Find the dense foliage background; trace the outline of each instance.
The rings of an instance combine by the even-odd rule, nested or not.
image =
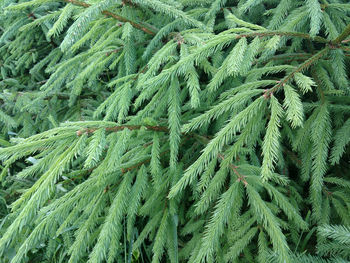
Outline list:
[[[350,5],[348,0],[100,0],[30,0],[0,0],[0,156],[1,164],[0,219],[0,262],[90,262],[262,262],[350,262],[350,85]]]

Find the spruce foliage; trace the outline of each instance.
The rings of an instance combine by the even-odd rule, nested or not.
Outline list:
[[[120,262],[197,262],[348,262],[350,258],[350,78],[350,5],[347,0],[122,0],[60,0],[0,0],[0,192],[0,261],[13,263],[32,262],[107,263]]]

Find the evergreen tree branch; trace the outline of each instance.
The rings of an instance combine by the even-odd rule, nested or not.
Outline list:
[[[124,17],[111,12],[107,10],[102,11],[102,14],[112,17],[117,20],[123,22],[127,22],[137,29],[141,30],[146,33],[152,35],[154,35],[158,32],[153,29],[148,28],[143,25],[142,25]],[[79,6],[86,8],[90,7],[91,5],[87,3],[81,1],[75,0],[62,0],[69,3],[70,3],[74,5]]]
[[[161,132],[169,132],[169,130],[168,128],[164,126],[160,126],[140,125],[124,125],[122,126],[108,127],[104,129],[108,132],[116,132],[121,131],[125,129],[134,130],[139,130],[143,128],[145,128],[148,130],[156,131]],[[76,132],[77,136],[80,136],[86,133],[88,134],[90,133],[94,133],[99,128],[89,128],[81,130],[80,130]]]
[[[238,178],[238,180],[236,181],[242,182],[245,186],[249,184],[248,183],[245,178],[245,176],[239,173],[237,169],[239,168],[239,167],[231,163],[230,162],[229,166],[236,175]],[[225,161],[225,156],[223,154],[219,153],[217,157],[223,161]]]
[[[36,92],[32,92],[29,91],[25,92],[21,92],[11,93],[9,96],[11,97],[11,101],[17,101],[19,96],[26,96],[34,98],[36,98],[40,95]],[[45,100],[49,100],[55,97],[60,100],[69,100],[71,96],[69,94],[61,93],[57,93],[55,94],[46,96],[41,99]],[[86,99],[91,98],[95,96],[96,95],[92,93],[90,94],[79,95],[78,98],[82,99]],[[0,102],[5,104],[5,100],[1,98],[0,97]],[[8,94],[4,95],[7,96],[7,95]]]
[[[231,163],[230,162],[229,166],[236,175],[238,179],[238,181],[243,182],[244,185],[246,186],[248,183],[245,178],[245,176],[239,173],[237,169],[239,168],[239,167]],[[209,143],[210,141],[210,139],[209,138],[202,135],[194,134],[193,133],[193,137],[199,142],[205,145]],[[218,159],[224,161],[226,160],[224,155],[221,153],[218,154]]]
[[[284,62],[285,63],[289,63],[296,60],[301,60],[303,61],[308,58],[312,56],[314,54],[308,53],[288,53],[290,54],[286,54],[276,55],[270,58],[267,59],[269,60],[262,60],[256,59],[253,64],[258,64],[263,63],[261,64],[267,63],[272,60],[280,60]]]
[[[350,35],[350,24],[348,24],[340,35],[335,39],[331,42],[331,44],[336,46],[338,45]]]
[[[0,219],[1,223],[0,262],[84,262],[145,261],[155,263],[248,261],[253,262],[344,262],[350,258],[348,229],[329,229],[324,236],[319,226],[350,225],[350,178],[348,174],[350,111],[348,62],[350,54],[349,0],[242,0],[238,1],[216,0],[59,0],[0,0],[0,180]]]
[[[313,37],[310,35],[306,33],[299,32],[295,32],[275,31],[260,31],[258,32],[246,33],[237,35],[236,37],[237,39],[249,37],[255,37],[259,36],[260,37],[273,36],[277,36],[296,37],[301,38],[317,42],[325,44],[329,43],[330,41],[322,37],[317,36]]]
[[[285,77],[281,80],[273,87],[265,91],[264,96],[266,98],[268,98],[275,92],[280,88],[285,86],[294,76],[297,73],[301,73],[319,60],[328,53],[328,47],[325,47],[320,51],[307,60]]]

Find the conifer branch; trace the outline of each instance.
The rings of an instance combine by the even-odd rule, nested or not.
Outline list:
[[[309,53],[289,53],[291,54],[286,54],[276,55],[272,57],[265,60],[256,59],[253,63],[254,65],[257,64],[265,64],[272,60],[284,61],[282,62],[285,63],[290,63],[294,61],[304,61],[308,58],[312,57],[313,54]]]
[[[350,179],[348,175],[350,112],[348,59],[350,55],[349,0],[242,0],[238,1],[210,0],[60,0],[61,5],[52,0],[0,1],[0,10],[5,10],[0,19],[0,176],[0,217],[3,235],[0,239],[0,262],[22,263],[24,258],[29,262],[56,262],[63,258],[69,263],[86,262],[96,263],[132,260],[135,251],[148,262],[215,262],[247,260],[251,262],[322,262],[333,259],[344,262],[350,258],[349,229],[342,227],[350,224],[349,207]],[[317,247],[317,251],[306,251],[305,247]],[[266,15],[256,18],[263,7]],[[307,229],[310,219],[313,228]],[[7,207],[12,202],[12,212]]]
[[[239,167],[231,163],[230,162],[229,166],[236,175],[238,177],[238,181],[243,182],[243,183],[245,186],[249,183],[245,180],[245,176],[240,174],[237,169],[239,168]],[[205,136],[196,134],[192,134],[193,137],[202,144],[206,145],[210,142],[210,138]],[[225,156],[221,153],[218,154],[218,159],[225,161]]]
[[[155,35],[157,32],[142,25],[131,20],[116,14],[106,10],[105,10],[101,13],[107,16],[113,17],[115,19],[122,22],[127,22],[137,29],[141,30],[148,34],[153,35]],[[81,1],[75,0],[62,0],[68,3],[70,3],[74,5],[79,6],[86,8],[90,7],[91,5],[87,3]]]
[[[246,177],[242,175],[238,172],[237,168],[238,170],[239,167],[231,163],[229,165],[230,169],[231,168],[238,178],[238,180],[236,181],[242,182],[246,187],[248,184],[248,183],[245,178]],[[217,157],[223,161],[225,160],[225,158],[223,154],[219,153]]]
[[[317,85],[317,87],[316,85],[318,91],[320,95],[322,105],[324,102],[325,104],[325,96],[324,92],[322,88],[322,83],[316,73],[314,69],[312,67],[311,74]]]
[[[340,47],[341,49],[345,51],[350,52],[350,48],[346,47]],[[349,56],[350,54],[346,54],[344,55]]]
[[[152,158],[148,158],[144,160],[139,162],[134,165],[124,168],[121,169],[123,175],[124,174],[128,172],[138,168],[144,164],[151,162]],[[162,156],[171,151],[168,149],[164,151],[159,153],[159,156]],[[182,142],[181,141],[180,145],[183,145],[185,141],[186,141],[192,136],[186,136]],[[143,146],[146,147],[153,144],[153,142],[150,142]]]
[[[288,59],[304,59],[308,57],[310,57],[313,55],[310,53],[289,53],[291,54],[286,54],[276,55],[271,58],[271,60],[287,60],[288,62]]]
[[[11,101],[17,101],[17,97],[24,96],[28,96],[34,98],[34,97],[38,97],[38,94],[35,92],[17,92],[15,93],[11,93],[11,95],[9,95],[13,97],[13,100]],[[49,100],[55,97],[60,100],[68,100],[70,99],[70,95],[69,94],[61,93],[57,93],[55,94],[46,96],[41,99],[45,100]],[[78,98],[82,99],[86,99],[91,98],[95,96],[96,95],[92,93],[90,94],[79,95]],[[1,98],[0,97],[0,102],[2,103],[6,102]]]
[[[336,46],[338,45],[350,35],[350,24],[348,24],[340,35],[330,43],[333,43],[331,44]]]
[[[149,158],[136,164],[132,166],[125,168],[121,168],[122,175],[123,174],[124,174],[128,172],[138,168],[144,164],[149,163],[151,160],[151,158]]]
[[[257,37],[275,36],[279,36],[296,37],[305,39],[317,42],[326,44],[330,41],[322,37],[317,36],[313,37],[311,35],[304,33],[298,32],[294,32],[274,31],[258,31],[260,32],[255,32],[240,34],[236,36],[236,39],[238,39],[246,37]]]
[[[320,59],[327,54],[328,50],[330,50],[326,47],[314,55],[306,61],[300,65],[294,70],[289,74],[281,80],[273,87],[269,89],[265,90],[264,95],[263,95],[266,99],[269,98],[275,92],[280,88],[285,86],[294,76],[297,73],[303,72],[305,70],[315,63]]]
[[[122,175],[123,174],[124,174],[128,172],[138,168],[145,164],[149,163],[150,161],[151,163],[152,158],[148,158],[144,160],[139,162],[134,165],[124,168],[121,168]],[[158,155],[161,156],[169,152],[171,150],[166,150],[162,152]]]
[[[139,130],[143,128],[145,128],[148,130],[150,130],[160,132],[169,132],[169,129],[165,126],[158,126],[140,125],[121,125],[123,126],[108,127],[104,129],[108,132],[116,132],[121,131],[125,129],[134,130]],[[88,134],[93,133],[100,128],[86,128],[88,129],[79,130],[76,132],[77,136],[80,136],[84,134]]]

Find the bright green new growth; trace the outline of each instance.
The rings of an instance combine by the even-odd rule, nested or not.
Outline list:
[[[122,1],[64,0],[0,0],[0,177],[2,181],[0,192],[0,262],[62,262],[77,263],[150,262],[154,263],[203,262],[348,262],[350,258],[350,85],[350,4],[345,0],[179,0],[126,0]]]

